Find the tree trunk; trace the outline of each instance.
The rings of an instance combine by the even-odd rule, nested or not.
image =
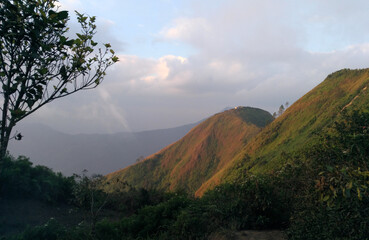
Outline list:
[[[8,131],[7,122],[7,117],[9,101],[9,96],[5,92],[4,97],[4,101],[2,110],[2,114],[0,132],[0,162],[3,162],[3,160],[6,154],[9,138],[9,136],[7,136]]]

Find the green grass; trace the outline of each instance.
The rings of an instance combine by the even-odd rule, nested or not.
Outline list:
[[[280,154],[289,154],[315,142],[319,133],[340,118],[340,114],[344,107],[351,103],[346,109],[348,110],[359,109],[366,109],[369,105],[369,97],[366,93],[366,88],[369,84],[369,73],[368,69],[358,70],[349,70],[345,69],[331,74],[324,81],[288,108],[283,115],[279,117],[272,123],[265,128],[253,141],[246,145],[234,160],[235,164],[225,173],[224,180],[231,181],[235,179],[241,172],[246,170],[253,173],[263,173],[276,170],[283,165],[287,159]],[[243,163],[241,167],[237,163],[242,162],[242,157],[246,154],[252,157],[249,161]]]

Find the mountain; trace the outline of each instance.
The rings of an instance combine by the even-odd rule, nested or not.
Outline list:
[[[90,173],[106,174],[120,168],[128,166],[145,157],[159,150],[182,137],[192,128],[199,123],[195,123],[173,128],[139,132],[127,132],[112,134],[77,134],[77,135],[61,133],[41,124],[30,124],[21,126],[16,129],[25,137],[20,141],[9,141],[9,152],[14,156],[23,155],[29,157],[34,164],[40,165],[44,165],[68,175],[75,173],[80,174],[85,168]]]
[[[206,182],[196,192],[200,195],[205,191],[220,182],[231,182],[243,175],[245,172],[262,173],[278,170],[285,162],[286,158],[281,156],[287,156],[294,152],[299,150],[312,143],[318,138],[317,133],[321,132],[332,124],[334,121],[339,119],[343,110],[362,110],[369,109],[369,97],[368,93],[369,79],[369,69],[354,70],[344,69],[331,74],[320,84],[302,97],[292,105],[279,117],[259,133],[252,141],[245,145],[241,151],[232,159],[232,163],[227,169],[223,169],[222,175],[214,176]]]
[[[264,110],[248,107],[238,107],[233,109],[224,111],[213,116],[204,121],[190,131],[186,136],[155,154],[147,158],[142,162],[136,164],[130,167],[108,175],[110,181],[118,178],[128,182],[134,185],[148,188],[155,187],[162,189],[182,189],[191,192],[197,191],[201,184],[222,171],[242,148],[246,144],[269,123],[273,121],[272,115]]]
[[[363,110],[369,108],[369,96],[367,90],[369,83],[369,69],[352,70],[344,69],[329,75],[323,82],[306,94],[292,105],[280,116],[268,125],[266,121],[259,125],[250,120],[246,121],[245,116],[251,117],[249,109],[262,113],[261,109],[244,108],[229,110],[211,117],[190,131],[185,137],[139,163],[108,175],[109,179],[121,179],[136,186],[153,187],[169,190],[184,189],[197,195],[201,195],[207,190],[220,183],[231,182],[249,173],[263,173],[278,170],[285,162],[288,155],[315,142],[318,133],[330,126],[334,121],[340,119],[340,113],[345,110]]]

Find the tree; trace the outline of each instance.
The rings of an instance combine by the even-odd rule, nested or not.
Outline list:
[[[90,233],[93,239],[95,239],[95,235],[96,225],[99,215],[107,203],[110,195],[103,191],[102,187],[101,187],[106,180],[102,175],[92,175],[91,177],[87,176],[87,170],[83,170],[82,175],[74,175],[77,183],[74,188],[73,195],[74,193],[74,203],[79,207],[84,208],[89,211],[90,225],[91,229]]]
[[[279,108],[278,112],[278,116],[281,116],[283,113],[285,109],[285,106],[284,108],[283,103]]]
[[[106,69],[119,60],[109,44],[105,44],[103,49],[94,50],[97,44],[92,38],[96,32],[95,17],[89,17],[76,12],[78,21],[81,27],[81,32],[76,34],[75,40],[66,36],[69,30],[67,23],[69,19],[67,11],[60,11],[56,6],[57,0],[0,0],[0,94],[2,98],[0,102],[1,115],[0,120],[0,164],[4,158],[13,127],[20,121],[40,108],[56,99],[64,97],[84,89],[91,89],[100,84],[104,77]]]

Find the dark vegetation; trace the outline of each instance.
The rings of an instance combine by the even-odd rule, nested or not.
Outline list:
[[[37,166],[33,167],[31,162],[25,157],[19,157],[17,160],[12,157],[6,157],[1,165],[0,176],[0,196],[13,199],[22,198],[35,198],[35,199],[52,203],[64,202],[71,198],[72,194],[72,189],[75,182],[72,177],[65,177],[60,173],[55,173],[50,169],[44,166]]]
[[[369,112],[343,112],[341,121],[336,122],[323,134],[318,137],[319,141],[294,154],[283,154],[279,156],[287,163],[279,170],[268,174],[252,175],[246,172],[240,173],[238,179],[232,183],[223,184],[207,192],[200,198],[193,197],[183,192],[169,193],[158,191],[132,188],[124,182],[119,183],[122,190],[107,194],[101,190],[101,176],[89,177],[85,175],[66,178],[59,174],[55,174],[48,167],[34,166],[25,158],[14,159],[9,157],[4,163],[1,173],[1,199],[36,199],[58,208],[62,203],[76,209],[75,216],[82,215],[89,216],[85,220],[73,225],[52,219],[39,226],[31,226],[14,235],[7,235],[2,239],[212,239],[214,233],[226,235],[228,231],[248,229],[282,229],[286,231],[290,239],[366,239],[369,234],[369,192],[368,188],[369,174]],[[2,220],[2,234],[6,234],[6,221]]]

